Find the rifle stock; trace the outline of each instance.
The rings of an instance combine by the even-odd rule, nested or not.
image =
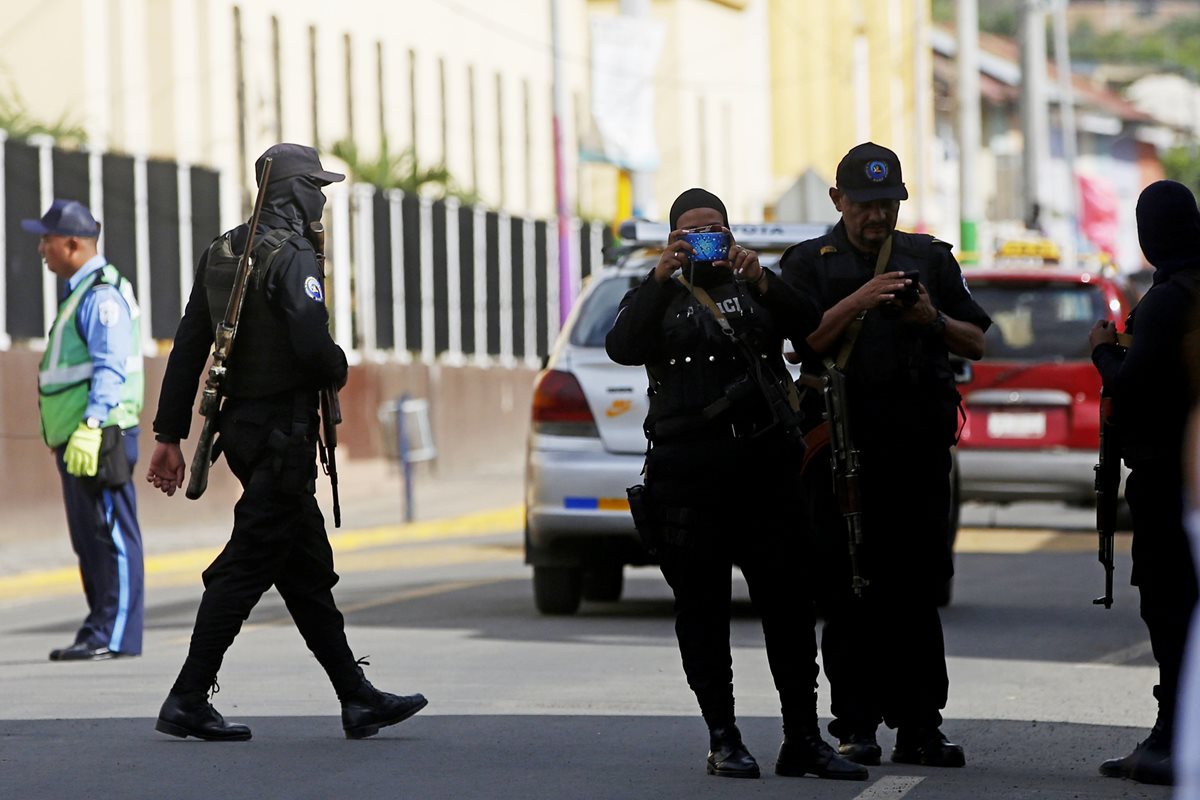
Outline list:
[[[863,543],[862,498],[859,476],[859,453],[852,440],[844,374],[834,365],[827,365],[823,393],[829,420],[830,450],[834,480],[834,487],[847,530],[847,543],[851,569],[851,587],[857,597],[861,597],[870,580],[861,575],[859,560],[859,551]]]
[[[331,385],[323,388],[319,392],[322,438],[319,448],[320,461],[324,472],[330,477],[335,527],[340,527],[341,518],[336,459],[337,435],[336,426],[342,422],[339,396],[336,386]],[[325,248],[325,236],[323,224],[317,220],[309,224],[306,236],[314,248],[322,280],[324,279]]]
[[[200,404],[200,413],[205,419],[193,458],[191,474],[185,494],[190,499],[198,499],[206,489],[212,461],[213,442],[223,398],[223,384],[227,374],[226,362],[232,352],[248,279],[253,266],[253,247],[273,161],[269,156],[265,161],[244,250],[239,260],[231,293],[223,319],[214,332],[214,348]]]

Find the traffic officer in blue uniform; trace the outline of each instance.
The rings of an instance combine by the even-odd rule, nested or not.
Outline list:
[[[44,442],[54,450],[60,475],[71,541],[78,558],[89,612],[71,645],[50,652],[51,661],[99,660],[141,654],[144,615],[143,551],[131,471],[136,462],[139,416],[143,402],[143,373],[138,310],[131,284],[96,250],[100,226],[87,207],[78,201],[56,199],[42,218],[22,220],[22,229],[40,236],[38,250],[49,270],[66,284],[39,369],[39,406]]]
[[[318,389],[346,384],[348,369],[345,354],[330,336],[322,286],[325,277],[304,231],[321,217],[325,202],[323,187],[345,176],[324,170],[314,148],[284,142],[270,147],[255,165],[260,182],[267,156],[273,159],[255,240],[253,272],[245,292],[236,341],[228,361],[214,453],[221,453],[244,490],[234,509],[234,526],[229,542],[203,574],[204,589],[187,657],[161,710],[155,728],[168,735],[214,740],[249,740],[248,726],[226,722],[205,697],[216,678],[226,652],[264,591],[275,586],[309,649],[325,671],[340,702],[345,737],[362,739],[414,715],[428,703],[423,695],[399,696],[374,689],[353,655],[331,590],[338,580],[322,514],[315,498]],[[146,480],[170,496],[184,483],[185,466],[179,442],[188,435],[200,376],[232,293],[238,258],[246,249],[250,227],[245,223],[217,237],[200,257],[193,287],[168,360],[154,424],[156,442]]]

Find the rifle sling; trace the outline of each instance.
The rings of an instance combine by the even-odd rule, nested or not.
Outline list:
[[[825,357],[824,362],[827,367],[844,371],[845,367],[848,362],[864,322],[867,311],[863,311],[854,318],[843,333],[841,346],[835,358]],[[877,258],[873,277],[877,277],[885,270],[890,258],[892,247],[893,238],[890,234],[881,246]]]
[[[735,332],[725,315],[704,288],[689,283],[681,274],[674,276],[676,280],[693,294],[713,315],[725,334],[737,345],[738,351],[747,362],[758,382],[762,386],[762,368],[761,359],[757,358],[749,344]],[[786,383],[786,398],[793,411],[799,411],[800,407],[799,395],[793,382],[789,379]],[[709,409],[723,402],[727,408],[729,401],[725,398],[720,398],[704,410],[705,416],[709,416]],[[720,408],[715,412],[718,413],[725,408]]]

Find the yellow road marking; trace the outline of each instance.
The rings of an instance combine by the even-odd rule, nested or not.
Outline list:
[[[383,557],[379,554],[360,554],[357,559],[347,558],[347,554],[372,548],[442,539],[480,537],[521,529],[523,525],[523,505],[471,514],[453,518],[406,524],[381,526],[331,534],[329,538],[335,551],[338,569],[355,569],[378,569]],[[220,552],[220,547],[207,547],[145,557],[144,563],[147,585],[153,587],[180,585],[199,580],[199,574]],[[33,571],[0,578],[0,601],[35,595],[58,594],[80,591],[80,576],[76,566],[49,570]],[[437,561],[449,557],[453,547],[437,548],[438,553],[411,552],[407,558],[398,554],[392,566],[425,566],[436,563],[462,563],[473,560],[489,560],[498,557],[495,552],[470,558],[461,556],[455,561]]]
[[[954,550],[959,553],[1016,554],[1038,552],[1084,552],[1095,551],[1098,546],[1097,534],[1084,532],[1065,533],[1047,529],[981,528],[964,528],[959,531]],[[1117,552],[1128,553],[1130,548],[1131,533],[1117,533],[1113,547]]]

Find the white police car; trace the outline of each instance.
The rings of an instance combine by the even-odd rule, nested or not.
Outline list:
[[[639,222],[622,226],[622,238],[630,243],[615,266],[607,266],[590,277],[563,328],[545,366],[536,379],[526,463],[525,500],[525,561],[532,565],[535,605],[544,614],[572,614],[583,599],[614,602],[622,595],[624,566],[652,563],[632,524],[625,489],[639,483],[647,444],[642,428],[648,405],[645,369],[614,364],[605,353],[605,340],[625,291],[639,283],[657,262],[670,230],[666,224]],[[757,251],[764,267],[773,268],[788,245],[825,234],[827,226],[799,224],[734,225],[731,229],[738,243]]]

